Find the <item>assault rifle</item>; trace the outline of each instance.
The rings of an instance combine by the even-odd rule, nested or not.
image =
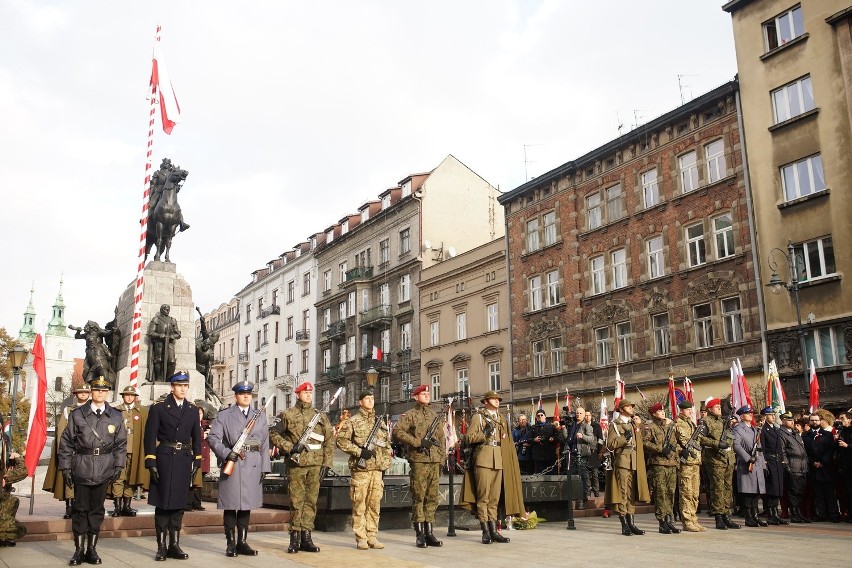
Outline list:
[[[265,409],[273,397],[271,397],[260,409],[256,410],[252,417],[247,423],[237,441],[232,448],[232,453],[239,455],[241,455],[247,439],[262,412],[265,412]],[[222,474],[228,476],[232,475],[235,466],[236,460],[226,460],[226,462],[222,469]]]
[[[680,454],[680,459],[681,463],[686,463],[690,456],[693,449],[700,452],[700,448],[697,442],[698,438],[702,433],[705,427],[705,424],[703,420],[699,420],[697,425],[689,439]]]
[[[423,438],[430,440],[434,444],[438,444],[434,439],[435,432],[441,419],[446,416],[446,406],[443,412],[437,413],[435,418],[430,425]],[[418,450],[424,452],[428,457],[430,454],[430,448],[418,448]]]
[[[661,450],[661,453],[664,458],[668,458],[668,457],[675,448],[671,441],[671,435],[675,428],[675,422],[673,420],[665,432],[664,438]]]
[[[381,418],[377,416],[375,420],[375,423],[365,442],[363,448],[372,451],[376,448],[376,441],[375,439],[382,422]],[[362,468],[362,469],[366,467],[366,460],[362,457],[357,460],[357,467]]]
[[[341,385],[335,393],[324,407],[314,415],[314,417],[310,420],[303,433],[297,442],[293,447],[290,457],[297,465],[300,463],[301,456],[306,446],[308,440],[313,433],[313,430],[321,418],[330,408],[336,401],[345,389]]]

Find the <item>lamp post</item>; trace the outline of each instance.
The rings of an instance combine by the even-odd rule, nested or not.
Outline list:
[[[10,438],[9,442],[11,448],[13,441],[16,412],[17,389],[21,370],[26,361],[29,351],[23,346],[18,345],[8,352],[9,362],[13,370],[13,374],[12,395],[9,420],[10,424]]]
[[[367,371],[365,371],[365,377],[368,387],[371,392],[374,392],[377,381],[378,380],[379,372],[371,365]]]
[[[773,273],[766,286],[775,295],[780,294],[784,288],[792,294],[795,302],[797,323],[796,329],[800,345],[801,358],[805,385],[809,383],[808,368],[806,361],[806,347],[804,329],[802,325],[799,292],[798,259],[793,243],[788,241],[787,253],[778,248],[774,248],[770,251],[768,264]],[[787,261],[790,278],[790,283],[781,280],[778,273],[778,263],[773,260],[772,255],[776,252],[781,254]]]

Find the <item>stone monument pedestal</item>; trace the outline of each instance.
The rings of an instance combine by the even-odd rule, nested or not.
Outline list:
[[[181,337],[174,341],[175,357],[175,371],[188,371],[190,382],[187,398],[192,402],[205,399],[205,379],[196,369],[195,343],[196,337],[196,313],[190,287],[182,275],[176,273],[176,264],[150,260],[144,269],[141,340],[140,345],[138,382],[139,402],[148,406],[162,395],[170,393],[170,385],[158,377],[152,381],[149,357],[151,348],[147,333],[149,322],[160,310],[161,305],[168,304],[171,308],[169,315],[176,320]],[[114,400],[120,400],[118,393],[130,383],[130,350],[132,339],[132,324],[134,308],[135,284],[133,280],[120,297],[118,303],[118,326],[122,334],[122,351],[119,359],[125,366],[118,371]]]

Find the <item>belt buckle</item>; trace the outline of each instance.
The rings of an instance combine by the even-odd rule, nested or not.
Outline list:
[[[91,455],[99,456],[100,454],[100,448],[94,448],[93,450],[93,454]]]
[[[176,442],[175,445],[175,449],[178,450],[182,450],[183,448],[183,444],[180,442]]]

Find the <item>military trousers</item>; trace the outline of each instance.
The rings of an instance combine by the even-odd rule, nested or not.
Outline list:
[[[412,522],[435,522],[435,513],[439,503],[440,463],[410,462],[410,485],[412,497]]]
[[[290,531],[303,530],[313,530],[316,513],[316,506],[320,484],[320,465],[312,466],[295,466],[291,465],[288,470],[289,477],[290,513],[291,511],[290,526]]]
[[[708,464],[710,477],[709,492],[709,512],[714,515],[728,515],[732,513],[733,488],[733,478],[735,467],[735,463],[721,462],[713,462]]]
[[[655,515],[658,521],[663,519],[665,516],[673,514],[673,507],[677,483],[677,468],[674,466],[660,465],[652,465],[650,472],[655,510]]]
[[[621,502],[613,504],[613,511],[620,516],[635,513],[634,500],[635,479],[636,475],[635,470],[628,469],[619,467],[615,467],[613,471],[614,476],[614,480],[618,487],[621,495]]]
[[[373,471],[352,471],[350,479],[350,497],[352,504],[352,525],[357,540],[367,540],[375,538],[378,528],[380,513],[380,506],[384,491],[383,472],[379,470]]]
[[[26,527],[15,518],[20,502],[18,498],[8,493],[4,489],[0,491],[0,541],[16,541],[25,535],[27,531]]]
[[[497,508],[502,490],[503,471],[489,468],[476,466],[473,472],[475,478],[476,512],[477,519],[481,521],[497,521]]]
[[[119,478],[112,485],[110,491],[114,499],[123,497],[132,498],[135,494],[135,487],[130,485],[128,481],[130,478],[131,472],[136,465],[133,459],[133,453],[127,453],[125,466]]]
[[[104,500],[105,500],[109,483],[106,481],[98,485],[91,485],[75,484],[75,497],[72,503],[72,515],[71,520],[72,532],[76,535],[83,535],[88,534],[95,535],[99,533],[105,514]]]
[[[787,502],[789,507],[802,507],[807,481],[807,475],[804,473],[792,473],[785,470],[785,479],[784,486],[787,491]]]
[[[698,522],[696,511],[698,502],[700,487],[700,468],[699,464],[681,464],[679,474],[680,508],[682,522],[684,527],[697,526]]]

